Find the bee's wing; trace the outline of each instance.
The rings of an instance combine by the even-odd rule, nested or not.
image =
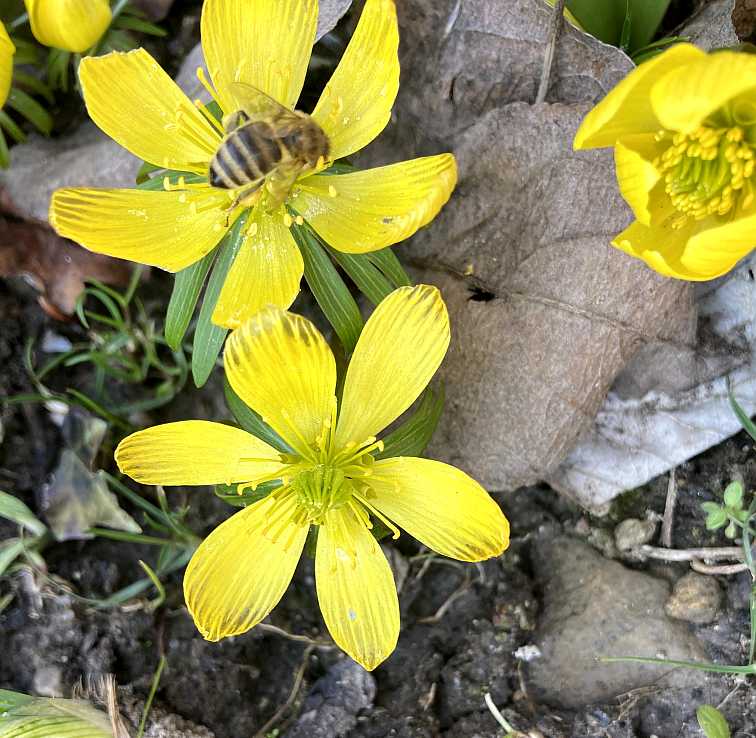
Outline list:
[[[285,118],[298,119],[294,113],[265,93],[251,85],[240,82],[234,82],[229,85],[229,90],[237,107],[237,111],[229,111],[234,113],[243,112],[251,121],[276,118]]]

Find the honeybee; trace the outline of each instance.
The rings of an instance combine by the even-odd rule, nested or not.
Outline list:
[[[239,107],[237,111],[224,117],[223,123],[226,134],[210,163],[208,178],[212,186],[225,189],[242,189],[230,209],[249,198],[265,183],[274,207],[283,202],[296,179],[305,171],[322,165],[330,154],[330,143],[326,134],[310,115],[300,111],[291,111],[266,94],[249,85],[236,83],[232,85],[232,93]]]

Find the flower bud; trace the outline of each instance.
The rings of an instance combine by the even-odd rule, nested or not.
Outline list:
[[[95,44],[109,27],[112,17],[108,0],[25,0],[32,31],[36,39],[43,45],[73,52],[84,52]]]

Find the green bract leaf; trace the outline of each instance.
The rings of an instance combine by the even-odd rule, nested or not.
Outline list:
[[[35,535],[39,536],[44,534],[47,530],[46,526],[36,518],[30,509],[20,500],[14,496],[0,490],[0,516],[12,521],[25,528]]]
[[[361,292],[375,305],[379,303],[393,291],[393,286],[382,273],[369,259],[367,254],[348,254],[329,248],[330,255],[342,268],[349,276]]]
[[[52,119],[48,112],[33,98],[26,93],[16,88],[12,88],[8,97],[6,104],[11,108],[15,110],[34,125],[42,134],[49,135],[52,129]]]
[[[291,229],[292,234],[301,252],[304,263],[304,276],[318,304],[329,322],[333,327],[346,352],[351,353],[354,349],[363,325],[362,317],[356,302],[328,256],[324,247],[314,232],[306,224],[302,226],[293,225]]]
[[[399,456],[420,456],[428,445],[435,431],[444,408],[444,390],[442,386],[436,391],[430,388],[425,391],[419,406],[415,413],[403,424],[384,439],[384,450],[376,458],[389,458]]]
[[[731,733],[727,722],[719,710],[709,705],[703,705],[698,708],[696,713],[698,722],[701,728],[704,732],[707,738],[730,738]]]
[[[243,401],[234,391],[226,377],[224,381],[224,393],[227,404],[234,417],[243,429],[268,443],[279,451],[290,454],[291,449],[271,427],[263,421],[259,414],[249,407]]]
[[[173,350],[177,350],[181,344],[195,309],[209,270],[217,254],[215,249],[200,260],[176,273],[173,289],[166,313],[164,334],[166,341]]]
[[[222,288],[230,268],[244,241],[244,227],[249,213],[245,212],[239,217],[218,248],[218,254],[204,296],[195,331],[191,367],[195,384],[198,388],[205,384],[215,364],[229,329],[215,325],[212,321],[212,315]]]
[[[236,507],[245,507],[264,498],[271,492],[283,484],[278,480],[272,480],[258,485],[254,490],[247,488],[240,495],[238,492],[238,485],[216,485],[214,489],[215,494],[226,503]]]
[[[733,481],[725,488],[723,496],[724,502],[726,506],[735,510],[739,510],[743,507],[744,491],[742,484],[738,481]]]
[[[76,736],[76,738],[114,738],[109,717],[82,700],[56,699],[33,697],[0,689],[0,738],[58,738],[62,736]]]
[[[372,263],[379,268],[384,275],[392,282],[395,287],[407,286],[411,286],[412,282],[390,246],[380,250],[368,253],[367,256]]]

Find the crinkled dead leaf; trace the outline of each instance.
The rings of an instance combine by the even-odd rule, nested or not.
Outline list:
[[[131,267],[125,262],[89,252],[67,240],[60,237],[47,227],[33,223],[5,219],[0,215],[0,277],[20,277],[31,284],[39,296],[40,303],[52,317],[61,318],[73,314],[77,299],[84,288],[85,279],[93,279],[118,286],[127,285]]]
[[[373,151],[389,146],[394,157],[432,153],[452,147],[461,172],[457,192],[437,220],[414,238],[404,254],[423,270],[422,279],[439,283],[449,306],[453,328],[452,347],[441,370],[448,388],[446,409],[430,453],[470,470],[490,489],[510,488],[542,479],[554,470],[592,422],[615,377],[645,342],[662,340],[683,343],[692,340],[690,286],[661,278],[609,246],[611,238],[631,221],[630,214],[617,190],[610,152],[572,152],[572,140],[578,124],[593,102],[604,95],[633,66],[624,54],[568,26],[563,29],[546,104],[534,105],[551,17],[550,8],[537,0],[463,2],[410,0],[400,5],[403,37],[402,84],[395,112],[396,123]]]
[[[92,538],[92,534],[88,532],[92,527],[100,525],[133,533],[140,533],[141,529],[134,519],[120,508],[117,498],[109,489],[103,471],[93,472],[91,467],[103,438],[107,425],[103,420],[72,410],[66,417],[63,432],[65,445],[50,482],[44,489],[42,495],[42,504],[49,527],[57,540],[78,540]]]

